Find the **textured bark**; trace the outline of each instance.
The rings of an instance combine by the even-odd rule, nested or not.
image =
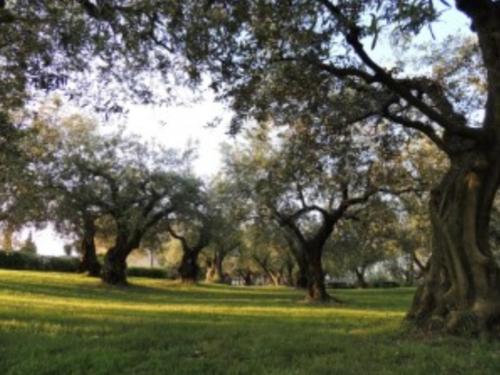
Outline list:
[[[194,245],[190,245],[186,237],[177,233],[169,224],[167,228],[171,236],[179,241],[181,245],[183,254],[178,270],[182,283],[196,283],[198,278],[199,268],[197,263],[198,257],[202,250],[209,245],[211,238],[211,229],[209,221],[205,220],[202,227],[199,231],[199,236]]]
[[[457,8],[468,16],[477,35],[485,69],[488,91],[483,128],[474,130],[481,135],[474,139],[449,136],[443,138],[452,165],[439,185],[431,192],[430,211],[433,232],[433,251],[423,284],[419,287],[407,317],[421,327],[458,333],[470,333],[499,334],[500,318],[500,270],[489,247],[489,231],[492,206],[500,182],[500,21],[500,3],[491,1],[456,0]]]
[[[327,293],[325,283],[325,277],[322,265],[321,254],[321,250],[312,249],[308,251],[308,292],[307,296],[310,301],[315,302],[326,302],[331,300],[331,296]]]
[[[295,280],[295,287],[298,288],[303,289],[307,289],[308,285],[308,271],[307,260],[303,254],[301,255],[303,256],[295,256],[297,263],[298,268]]]
[[[126,270],[127,267],[126,260],[128,256],[133,250],[138,248],[142,237],[144,233],[144,231],[135,230],[130,236],[126,231],[119,232],[114,246],[108,250],[105,256],[103,265],[101,271],[101,278],[103,282],[112,285],[127,285]]]
[[[81,242],[81,248],[82,258],[80,263],[79,272],[86,272],[90,276],[98,277],[100,275],[101,267],[97,259],[95,243],[95,238],[96,230],[93,218],[85,218],[84,223],[83,234]]]
[[[290,253],[295,261],[297,265],[298,269],[293,279],[291,269],[289,273],[290,275],[290,280],[296,288],[307,289],[308,285],[308,281],[307,275],[308,271],[307,262],[305,255],[301,248],[292,238],[292,236],[285,234],[284,238],[287,242]]]
[[[489,247],[489,220],[494,197],[498,184],[498,166],[488,163],[484,153],[472,151],[453,156],[451,167],[440,183],[432,192],[430,202],[430,212],[433,231],[433,252],[424,281],[418,289],[407,318],[423,328],[433,330],[444,330],[455,333],[467,332],[471,333],[492,332],[500,322],[500,271]]]
[[[113,247],[115,248],[110,249],[105,256],[104,261],[101,272],[101,277],[103,281],[107,284],[121,286],[127,285],[126,270],[126,256],[122,256],[127,252],[124,248]]]

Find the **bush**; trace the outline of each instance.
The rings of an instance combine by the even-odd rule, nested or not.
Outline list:
[[[0,267],[8,269],[40,269],[42,266],[41,262],[39,258],[36,254],[23,252],[21,251],[17,252],[11,251],[0,251]]]
[[[58,257],[40,256],[30,252],[16,251],[12,252],[0,251],[0,268],[8,269],[25,270],[53,271],[64,272],[78,272],[79,260],[75,258],[67,257]]]
[[[62,257],[41,257],[44,265],[44,270],[50,271],[67,272],[79,272],[80,260],[73,257],[64,256]]]
[[[129,267],[131,268],[127,268],[127,275],[129,276],[142,277],[155,278],[159,279],[168,278],[168,274],[166,270],[161,268],[156,268],[134,267]]]

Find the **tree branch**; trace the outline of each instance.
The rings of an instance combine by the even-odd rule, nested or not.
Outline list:
[[[417,109],[429,119],[450,132],[475,139],[480,139],[483,135],[480,130],[468,128],[464,125],[458,126],[454,119],[462,117],[454,111],[452,116],[447,116],[441,113],[430,106],[421,98],[414,95],[406,80],[399,80],[395,78],[388,72],[374,61],[368,54],[364,48],[360,40],[361,36],[361,29],[349,19],[343,15],[340,7],[334,4],[329,0],[318,0],[340,24],[344,30],[342,31],[347,42],[364,64],[374,72],[374,75],[369,75],[368,83],[377,82],[382,84],[398,95],[412,106]],[[450,115],[451,108],[447,108],[447,114]],[[333,69],[332,74],[336,74]]]

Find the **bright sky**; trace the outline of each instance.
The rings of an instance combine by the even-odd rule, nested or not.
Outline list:
[[[197,142],[198,158],[194,164],[196,174],[203,177],[207,177],[213,175],[220,169],[221,157],[219,150],[221,142],[228,141],[232,138],[226,134],[231,115],[229,111],[220,103],[216,103],[211,95],[206,94],[203,102],[181,106],[162,108],[135,106],[131,108],[128,117],[128,127],[132,133],[138,133],[146,139],[151,139],[168,147],[179,148],[185,147],[190,142]],[[218,127],[207,127],[206,124],[217,117],[223,119]]]
[[[221,104],[215,102],[212,94],[206,93],[202,101],[184,106],[162,107],[132,106],[128,115],[127,126],[130,132],[139,134],[146,139],[152,139],[167,146],[181,148],[185,147],[189,141],[198,142],[198,158],[195,164],[195,172],[202,177],[207,177],[216,173],[221,166],[220,144],[231,139],[226,134],[231,113]],[[468,23],[466,18],[460,13],[454,10],[446,11],[441,22],[433,27],[434,34],[438,40],[442,40],[445,36],[459,32],[464,34],[468,32]],[[52,228],[48,228],[41,231],[34,231],[33,236],[38,248],[38,253],[46,255],[63,255],[64,240],[58,237]],[[217,128],[209,128],[205,125],[216,117],[220,117],[223,121]],[[425,32],[420,41],[431,38],[429,32]],[[20,235],[26,237],[27,231]]]

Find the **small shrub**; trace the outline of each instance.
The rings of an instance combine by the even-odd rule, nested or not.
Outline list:
[[[45,270],[49,271],[68,272],[78,272],[80,263],[79,259],[65,256],[66,257],[41,257]]]

